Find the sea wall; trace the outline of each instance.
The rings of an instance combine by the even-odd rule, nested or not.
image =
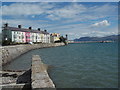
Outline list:
[[[2,60],[1,64],[2,62],[2,65],[4,65],[10,62],[14,59],[21,55],[22,54],[23,54],[31,50],[41,48],[54,47],[58,46],[62,46],[65,44],[63,43],[52,43],[46,44],[40,43],[42,44],[34,44],[32,45],[28,44],[22,45],[18,45],[6,46],[0,47],[0,54],[2,52],[1,56]]]
[[[32,70],[31,77],[31,85],[32,89],[39,88],[55,88],[55,86],[49,76],[47,72],[47,70],[46,65],[42,63],[41,58],[40,59],[39,55],[33,55],[32,59],[31,72]]]

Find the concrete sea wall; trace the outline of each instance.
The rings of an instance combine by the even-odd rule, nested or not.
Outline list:
[[[32,63],[31,70],[32,71],[31,76],[31,83],[32,89],[39,88],[55,88],[55,86],[49,76],[47,72],[47,68],[46,68],[45,64],[43,64],[40,57],[38,56],[40,55],[33,55],[32,59]]]
[[[2,84],[1,83],[0,87],[2,87],[2,90],[7,90],[9,89],[14,90],[18,89],[16,90],[25,90],[23,89],[28,90],[46,90],[51,88],[52,90],[56,90],[55,87],[54,83],[53,82],[49,76],[48,72],[47,71],[48,68],[47,68],[46,64],[43,63],[39,55],[33,55],[32,58],[31,69],[27,71],[23,72],[17,72],[19,73],[15,72],[9,72],[9,74],[15,73],[19,74],[17,73],[21,74],[16,78],[13,80],[15,80],[14,82],[6,83],[3,84],[3,81]],[[9,80],[5,82],[10,82],[8,81],[13,79],[14,78],[9,77],[5,77],[3,78],[8,78],[6,79]],[[4,73],[6,73],[5,71]],[[11,79],[8,79],[9,78]]]
[[[1,60],[2,58],[2,63],[1,61],[2,65],[4,65],[10,62],[14,59],[21,55],[22,54],[23,54],[29,51],[35,49],[44,48],[51,47],[62,46],[65,44],[63,43],[52,43],[46,44],[40,43],[42,44],[37,44],[29,45],[31,44],[22,45],[18,45],[6,46],[0,47],[0,54],[2,52],[1,56],[2,56]]]

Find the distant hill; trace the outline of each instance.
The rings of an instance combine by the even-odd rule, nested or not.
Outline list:
[[[118,41],[118,37],[120,37],[120,33],[119,35],[112,35],[104,37],[82,37],[78,39],[74,39],[74,41],[110,41],[108,40],[113,41]]]

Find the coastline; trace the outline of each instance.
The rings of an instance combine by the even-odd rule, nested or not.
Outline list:
[[[4,46],[0,47],[1,50],[0,50],[2,54],[1,53],[2,63],[1,61],[2,66],[3,66],[9,63],[16,58],[25,53],[31,50],[37,49],[40,48],[38,49],[43,48],[47,48],[61,46],[66,45],[63,43],[48,43],[44,44],[46,43],[40,43],[42,44],[38,44],[28,45],[29,44],[25,45],[18,45]]]

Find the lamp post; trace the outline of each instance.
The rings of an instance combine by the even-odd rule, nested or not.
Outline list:
[[[68,40],[68,35],[66,33],[66,40]]]

